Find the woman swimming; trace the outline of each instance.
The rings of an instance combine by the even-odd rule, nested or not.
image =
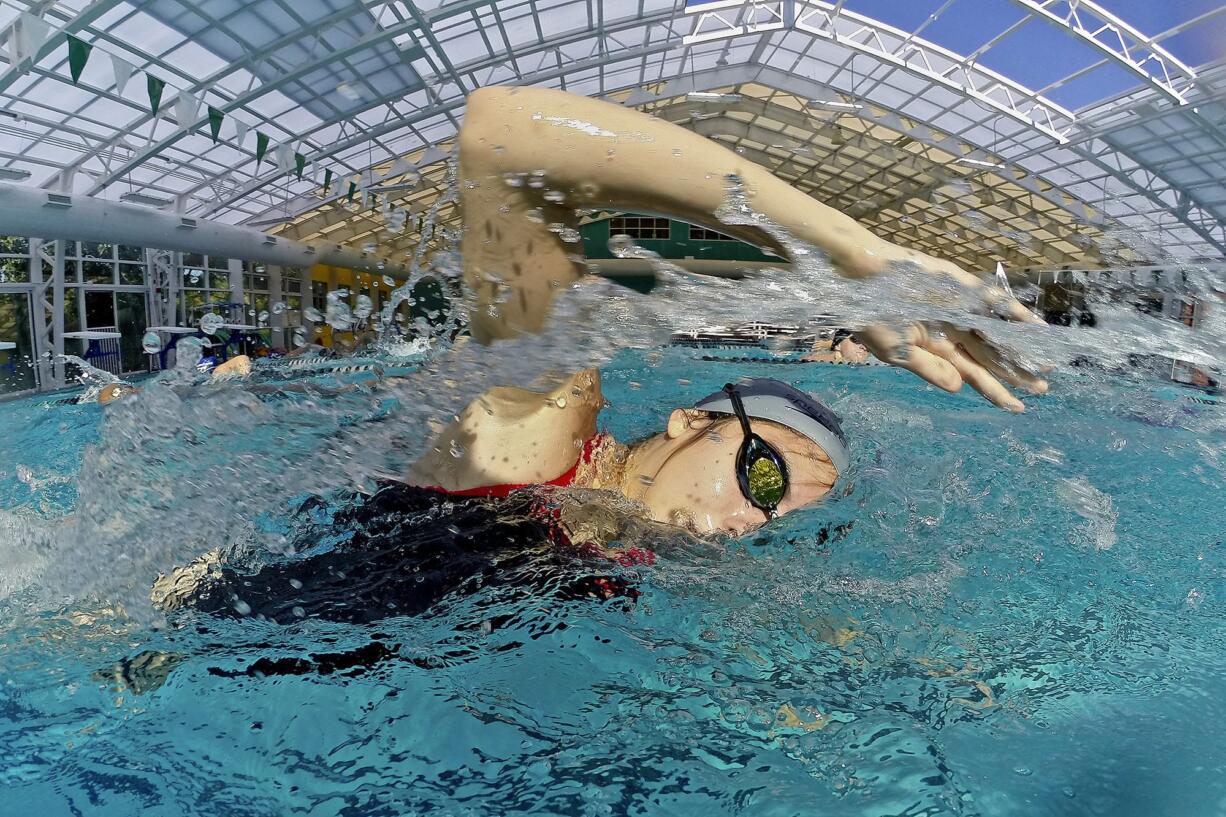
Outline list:
[[[468,405],[451,424],[438,433],[430,448],[411,468],[406,482],[453,495],[498,497],[529,486],[560,486],[610,491],[632,501],[645,517],[702,534],[721,531],[739,535],[761,526],[766,521],[822,498],[848,466],[848,445],[837,416],[816,398],[778,380],[754,379],[727,385],[691,406],[672,410],[663,431],[626,445],[597,430],[597,415],[604,403],[598,371],[588,370],[575,374],[547,394],[508,386],[492,389]]]

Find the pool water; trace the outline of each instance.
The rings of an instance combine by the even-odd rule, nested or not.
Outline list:
[[[636,585],[638,599],[562,601],[487,590],[446,600],[427,616],[389,618],[375,625],[204,620],[171,629],[129,624],[94,610],[89,618],[35,608],[19,589],[0,608],[0,815],[489,815],[1086,815],[1202,817],[1226,812],[1226,699],[1226,557],[1222,508],[1226,505],[1226,409],[1137,382],[1065,374],[1020,417],[996,411],[972,394],[944,395],[894,368],[709,362],[690,351],[624,353],[604,368],[606,427],[622,440],[661,429],[665,415],[742,375],[781,377],[830,400],[843,417],[854,457],[846,493],[726,546],[662,547],[655,566],[611,567]],[[31,399],[0,405],[0,551],[13,563],[23,548],[54,537],[79,502],[74,476],[106,451],[109,419],[97,406],[42,407]],[[259,657],[335,652],[368,643],[374,633],[406,655],[436,660],[385,662],[367,673],[228,679],[207,670],[242,667]],[[139,695],[99,679],[120,660],[144,654],[175,655],[164,683]],[[342,421],[355,430],[392,424],[403,407],[385,404],[378,413],[348,412]],[[277,428],[278,446],[319,445],[320,428],[293,422]],[[263,500],[267,525],[292,525],[284,494],[271,490]],[[158,513],[170,532],[184,513],[173,493]],[[183,482],[142,460],[141,480]],[[259,425],[235,440],[259,448]]]

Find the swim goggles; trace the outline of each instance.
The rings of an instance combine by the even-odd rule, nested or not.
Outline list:
[[[730,383],[723,389],[731,401],[734,413],[740,423],[743,433],[743,439],[736,458],[736,474],[739,488],[746,499],[770,519],[777,516],[779,505],[785,495],[789,483],[788,470],[782,455],[751,430],[749,422],[741,396],[737,387]]]

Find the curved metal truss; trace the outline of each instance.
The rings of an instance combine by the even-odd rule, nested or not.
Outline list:
[[[1156,259],[1170,246],[1192,257],[1226,253],[1225,207],[1213,205],[1216,188],[1178,181],[1186,171],[1177,163],[1158,164],[1144,142],[1115,138],[1151,109],[1190,112],[1213,96],[1206,83],[1159,44],[1088,0],[1013,0],[1027,15],[1089,45],[1142,78],[1146,90],[1129,98],[1122,118],[1068,111],[1042,94],[983,66],[978,60],[1006,31],[969,55],[955,53],[921,37],[927,23],[907,32],[825,0],[728,0],[687,7],[684,0],[327,0],[306,7],[289,0],[64,0],[56,4],[16,0],[28,13],[7,21],[10,62],[0,81],[0,165],[49,189],[104,197],[128,190],[193,216],[243,223],[303,238],[412,245],[413,231],[389,236],[378,213],[363,205],[371,192],[419,214],[429,208],[444,184],[448,146],[457,129],[468,90],[493,83],[545,85],[613,99],[667,116],[708,135],[755,151],[782,176],[809,160],[763,140],[784,108],[805,103],[804,127],[846,135],[798,183],[901,241],[915,241],[968,263],[983,258],[1091,264],[1102,260],[1094,247],[1113,231],[1130,236],[1130,257]],[[1010,247],[953,224],[933,203],[964,183],[1002,205],[953,196],[955,208],[979,201],[1015,239]],[[924,158],[898,157],[900,173],[880,166],[852,182],[838,155],[853,156],[858,142],[921,145]],[[731,89],[764,108],[711,113],[698,123],[686,121],[682,97],[692,91]],[[138,80],[121,87],[108,57],[167,80],[167,105],[153,115]],[[70,83],[63,46],[65,32],[94,44],[93,58],[78,87]],[[255,128],[267,134],[276,153],[301,152],[308,161],[301,180],[282,162],[254,157]],[[207,135],[206,104],[225,114],[228,123],[215,144]],[[1203,117],[1194,125],[1225,146],[1220,124]],[[328,193],[320,189],[324,168],[335,171]],[[935,242],[941,230],[964,237]],[[43,37],[31,16],[49,24]]]
[[[683,39],[687,45],[740,36],[782,30],[787,27],[835,42],[884,62],[901,67],[949,88],[1030,126],[1063,144],[1074,121],[1073,114],[1035,92],[951,51],[904,31],[821,0],[718,0],[712,3],[690,6],[686,12],[694,20],[692,32]]]

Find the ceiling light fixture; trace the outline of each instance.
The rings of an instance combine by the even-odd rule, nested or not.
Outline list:
[[[701,92],[691,91],[686,94],[686,98],[687,102],[701,102],[730,104],[738,102],[742,99],[740,94],[733,93]]]
[[[120,200],[124,202],[154,207],[165,207],[169,206],[174,202],[170,199],[134,192],[128,192],[120,195]]]
[[[862,104],[845,102],[837,100],[815,100],[810,100],[809,105],[815,107],[833,108],[845,110],[859,110],[863,108]]]
[[[968,164],[981,167],[990,168],[999,168],[1003,166],[999,163],[996,163],[964,157],[956,159],[951,163],[956,164]]]

